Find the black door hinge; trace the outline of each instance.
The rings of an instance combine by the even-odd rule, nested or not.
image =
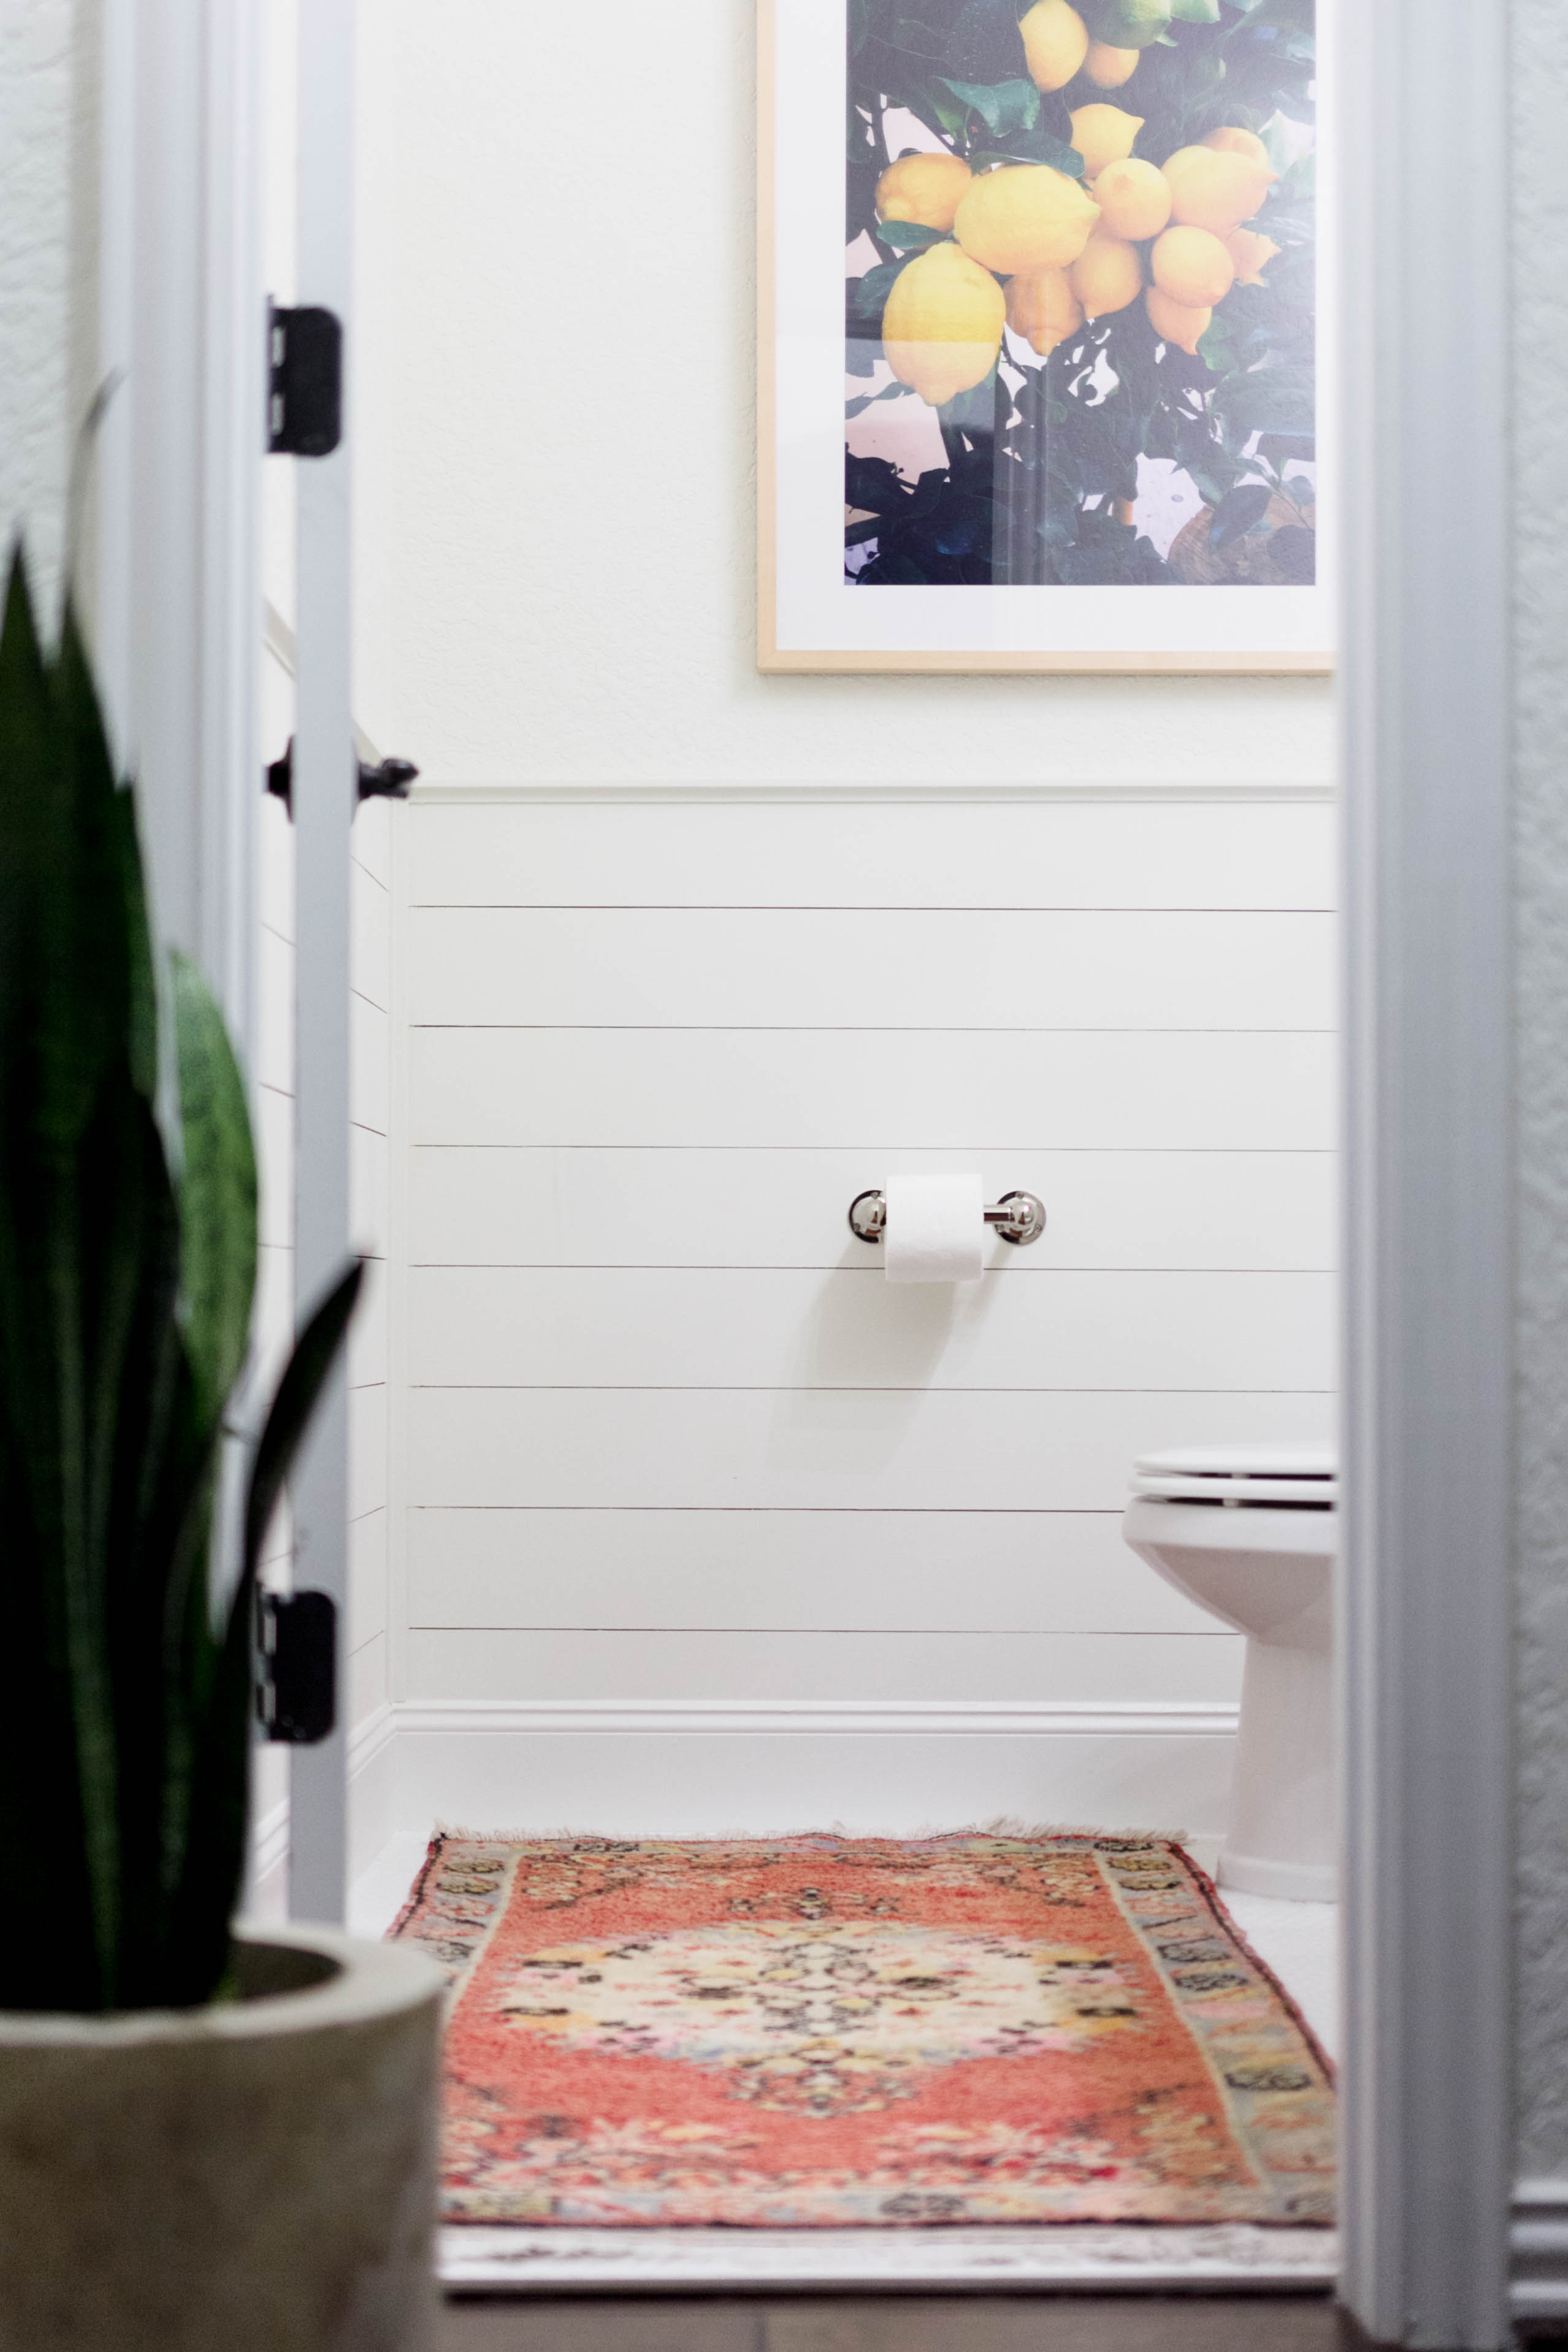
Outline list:
[[[308,1591],[287,1596],[266,1592],[257,1595],[257,1713],[269,1742],[313,1745],[326,1738],[336,1726],[337,1608],[329,1595]]]
[[[357,761],[357,803],[374,797],[407,799],[413,782],[421,772],[415,763],[392,756],[374,765]],[[282,800],[292,817],[292,759],[293,740],[292,737],[281,756],[266,768],[266,792]]]
[[[342,326],[334,312],[320,307],[273,308],[268,312],[268,452],[324,457],[338,446],[341,437],[342,384]]]

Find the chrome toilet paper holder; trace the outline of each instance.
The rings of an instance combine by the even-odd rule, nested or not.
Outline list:
[[[984,1207],[983,1214],[986,1224],[996,1229],[1002,1239],[1018,1245],[1029,1245],[1039,1240],[1046,1226],[1046,1210],[1038,1197],[1020,1190],[1005,1193],[996,1204]],[[881,1189],[863,1192],[852,1202],[848,1213],[849,1227],[857,1239],[873,1245],[884,1239],[886,1221],[886,1199]]]

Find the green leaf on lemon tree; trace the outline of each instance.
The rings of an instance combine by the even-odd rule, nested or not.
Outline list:
[[[1082,155],[1061,139],[1040,128],[1010,137],[1005,149],[986,150],[972,152],[969,160],[974,168],[982,169],[999,164],[1046,163],[1068,176],[1082,178],[1085,167]]]
[[[1040,120],[1040,94],[1032,81],[1011,79],[990,85],[964,82],[943,77],[946,87],[969,109],[979,115],[994,136],[1001,137],[1016,131],[1030,131]]]
[[[864,320],[880,319],[894,281],[906,263],[901,260],[880,265],[868,271],[854,284],[852,300],[857,316]]]
[[[946,233],[917,223],[891,221],[878,224],[875,234],[879,242],[906,250],[925,248],[947,240]]]

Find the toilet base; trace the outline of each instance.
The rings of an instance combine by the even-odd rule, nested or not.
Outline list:
[[[1228,1846],[1221,1849],[1216,1873],[1218,1885],[1246,1894],[1288,1901],[1332,1903],[1338,1899],[1338,1874],[1334,1865],[1290,1863],[1233,1853]]]

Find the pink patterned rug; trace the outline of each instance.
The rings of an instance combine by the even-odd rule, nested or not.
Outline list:
[[[1227,1916],[1210,1884],[1180,1849],[1160,1839],[963,1833],[901,1843],[826,1835],[726,1843],[435,1839],[394,1934],[421,1940],[448,1967],[455,1994],[446,2036],[445,2209],[452,2221],[565,2225],[809,2227],[1095,2221],[1327,2223],[1333,2216],[1333,2100],[1328,2066],[1301,2017]]]

